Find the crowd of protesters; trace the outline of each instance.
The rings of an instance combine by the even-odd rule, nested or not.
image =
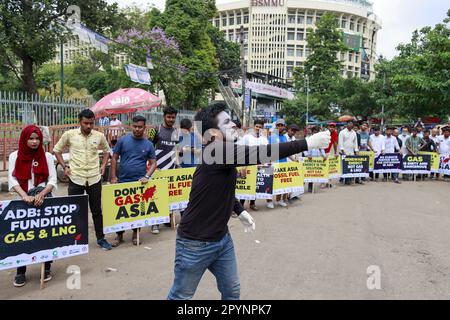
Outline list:
[[[175,126],[178,111],[171,107],[164,109],[163,123],[151,129],[146,133],[146,119],[142,116],[135,116],[132,120],[132,133],[124,135],[121,121],[115,116],[101,118],[99,124],[103,126],[116,126],[106,136],[98,131],[94,130],[95,116],[91,110],[83,110],[79,116],[79,128],[65,132],[53,149],[55,156],[69,178],[68,195],[89,194],[89,200],[98,246],[105,250],[110,250],[124,242],[123,233],[118,233],[112,244],[105,240],[101,203],[102,178],[111,156],[110,183],[138,181],[146,184],[156,170],[195,167],[200,163],[200,155],[202,151],[202,136],[195,132],[192,121],[188,119],[181,119],[179,129]],[[329,156],[346,155],[356,155],[361,151],[372,151],[377,155],[384,153],[416,154],[420,151],[437,152],[444,155],[450,154],[450,126],[438,128],[425,129],[420,119],[413,126],[387,127],[383,132],[380,127],[351,121],[339,130],[336,123],[330,122],[327,127],[309,126],[305,139],[319,132],[329,130],[332,139],[326,149],[313,149],[279,159],[278,162],[298,161],[303,157],[309,158],[322,157],[325,161]],[[36,126],[27,126],[21,133],[18,151],[11,154],[9,158],[9,189],[16,192],[25,202],[38,206],[42,204],[44,197],[50,197],[52,192],[57,186],[56,173],[52,155],[44,152],[42,131]],[[301,128],[294,123],[288,124],[282,119],[278,119],[269,129],[262,120],[256,120],[251,128],[240,130],[239,144],[250,146],[258,146],[291,142],[300,138]],[[299,199],[301,192],[279,195],[265,203],[268,209],[273,209],[277,206],[287,207],[288,203]],[[25,267],[17,269],[14,285],[20,287],[26,284]],[[391,180],[400,184],[398,174],[384,174],[383,181]],[[51,261],[45,264],[45,282],[51,279]],[[364,179],[342,179],[343,184],[359,183],[364,185]],[[132,239],[133,244],[138,245],[137,229],[134,229]],[[67,164],[62,154],[67,149],[71,160]],[[258,211],[255,201],[250,201],[249,209]],[[159,234],[159,226],[152,226],[152,234]],[[103,157],[100,164],[99,149],[103,150]],[[371,175],[370,180],[379,180],[378,175]],[[439,179],[439,174],[431,174],[431,179]],[[403,175],[404,180],[410,179],[409,175]],[[313,186],[309,183],[308,190],[312,191]],[[418,177],[425,180],[425,174]],[[240,171],[245,175],[245,167]],[[245,201],[241,201],[241,205],[245,206]]]

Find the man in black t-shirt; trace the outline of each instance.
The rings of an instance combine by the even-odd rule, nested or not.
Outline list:
[[[174,269],[175,277],[173,285],[168,295],[168,300],[186,300],[192,298],[199,282],[207,268],[216,277],[218,288],[224,300],[236,300],[240,298],[240,285],[233,243],[227,225],[233,211],[239,203],[235,198],[235,190],[237,173],[235,167],[254,165],[275,161],[304,151],[308,149],[325,149],[329,144],[331,139],[329,131],[319,133],[304,140],[298,140],[287,143],[252,147],[235,144],[238,136],[235,124],[226,111],[226,104],[218,102],[213,104],[197,113],[195,120],[202,125],[201,131],[207,144],[203,150],[202,163],[198,165],[193,178],[188,206],[183,215],[177,231],[175,264]],[[248,211],[236,212],[246,231],[255,231],[255,223]]]

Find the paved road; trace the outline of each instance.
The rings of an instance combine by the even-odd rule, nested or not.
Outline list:
[[[253,214],[256,220],[256,233],[252,235],[244,233],[239,221],[235,219],[230,220],[230,227],[235,243],[241,280],[242,299],[450,299],[450,182],[424,182],[407,182],[399,186],[390,183],[372,182],[362,186],[341,187],[303,196],[302,200],[286,208],[265,209]],[[165,299],[173,279],[174,231],[163,228],[161,234],[156,236],[145,230],[142,234],[144,245],[134,248],[129,241],[121,246],[109,252],[102,251],[91,241],[90,254],[54,262],[55,277],[43,291],[39,290],[38,266],[29,267],[27,286],[15,289],[12,285],[14,270],[0,272],[0,299]],[[220,299],[213,277],[208,272],[200,283],[195,299]],[[70,265],[81,266],[82,286],[81,290],[67,290],[65,269]],[[380,271],[381,290],[368,290],[367,283],[369,266],[377,266]],[[118,272],[105,272],[108,267],[113,268]],[[65,193],[64,185],[57,193]],[[94,239],[92,225],[89,236]],[[130,240],[131,233],[127,232],[126,239]],[[3,193],[0,199],[10,198]]]

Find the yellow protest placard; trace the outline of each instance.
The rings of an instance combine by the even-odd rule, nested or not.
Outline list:
[[[373,151],[360,151],[359,150],[358,155],[363,156],[369,156],[369,170],[371,173],[374,169],[375,161],[375,155]]]
[[[440,155],[436,152],[419,152],[419,154],[424,155],[430,155],[431,159],[431,172],[439,173],[440,159]]]
[[[324,183],[328,182],[328,161],[325,161],[323,157],[315,157],[313,158],[303,158],[303,160],[304,182],[308,183],[311,182]]]
[[[236,199],[247,200],[256,200],[256,182],[258,167],[256,166],[250,166],[248,167],[237,168],[238,173],[238,177],[236,182],[235,195]],[[245,169],[245,177],[240,177],[240,171]]]
[[[302,172],[302,164],[297,162],[288,162],[286,163],[277,163],[273,165],[274,169],[273,178],[273,195],[284,194],[292,192],[304,192],[304,178]]]
[[[102,189],[103,223],[104,234],[165,223],[169,223],[168,181],[164,179],[159,180],[151,180],[145,186],[139,182],[105,185]]]
[[[340,156],[335,156],[333,157],[329,157],[328,160],[328,178],[331,179],[338,179],[341,177],[342,173],[342,165],[341,161]]]
[[[185,209],[189,201],[189,196],[191,189],[192,181],[196,168],[180,168],[182,169],[156,170],[151,179],[155,180],[164,179],[168,181],[168,188],[169,206],[170,210],[178,210]]]

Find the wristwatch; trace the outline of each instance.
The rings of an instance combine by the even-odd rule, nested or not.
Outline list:
[[[150,179],[152,177],[148,175],[145,175],[146,180],[147,179]]]

